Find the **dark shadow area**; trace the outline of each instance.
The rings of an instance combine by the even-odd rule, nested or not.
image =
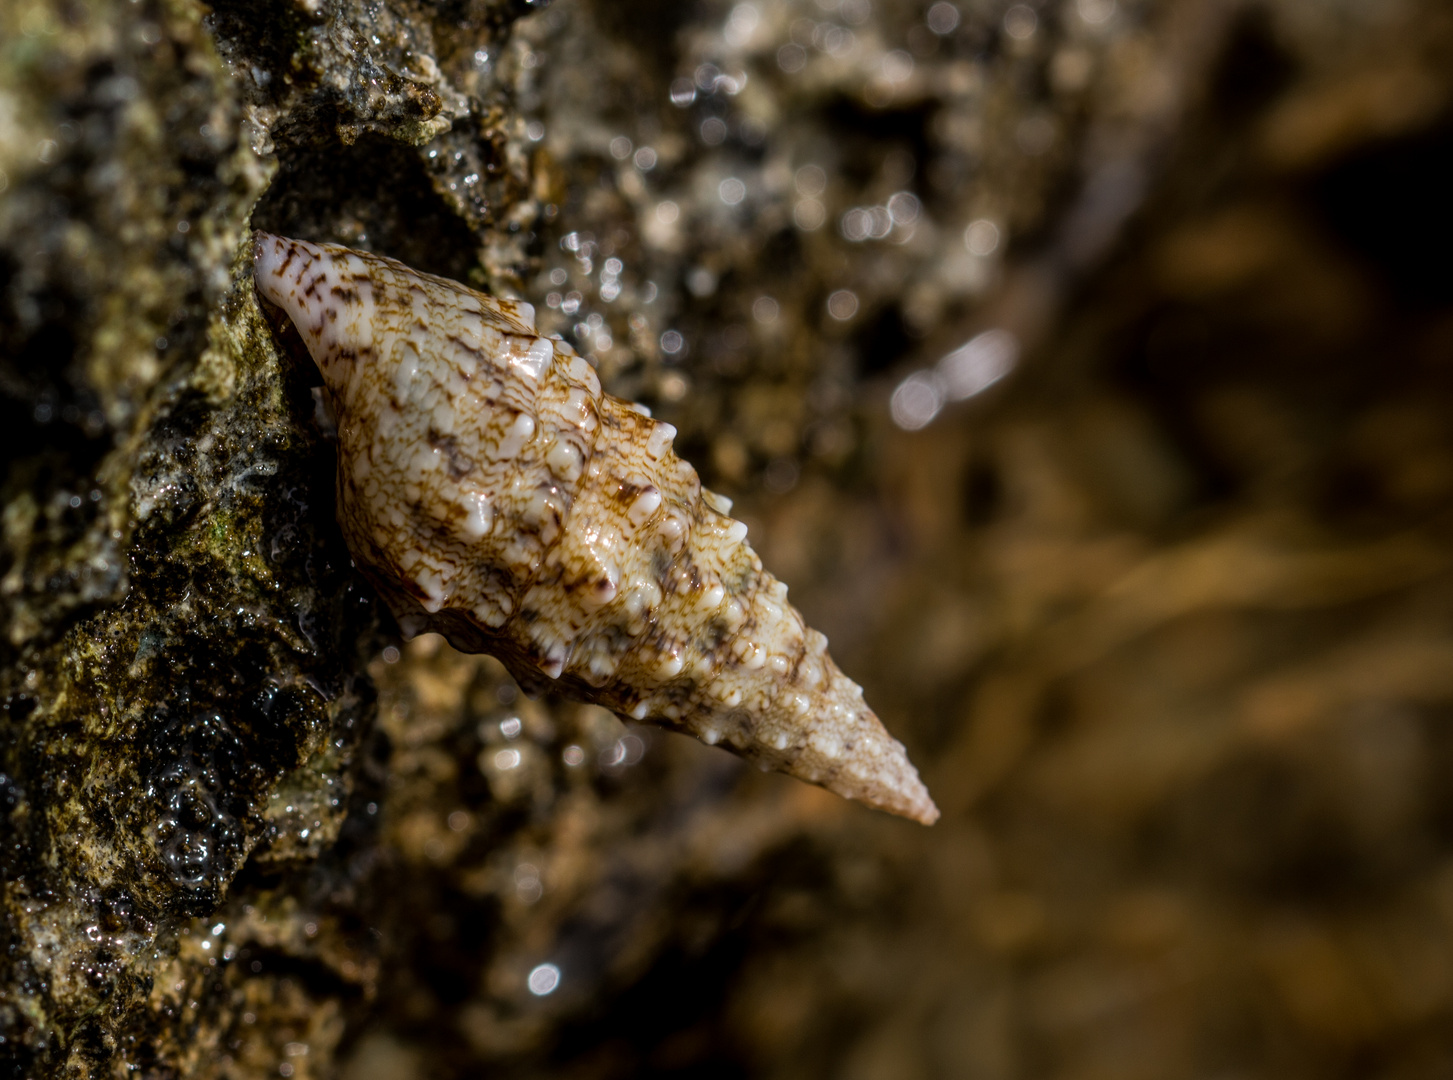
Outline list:
[[[352,144],[312,140],[304,144],[278,147],[279,173],[253,212],[253,227],[298,239],[343,243],[396,258],[420,270],[465,281],[478,259],[476,244],[467,226],[446,206],[433,189],[416,150],[386,137],[365,134]]]

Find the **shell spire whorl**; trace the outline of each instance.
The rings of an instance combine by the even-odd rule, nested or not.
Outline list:
[[[338,425],[338,516],[354,559],[391,606],[405,634],[436,630],[462,650],[495,654],[528,690],[548,686],[637,720],[656,722],[730,748],[750,760],[926,824],[939,814],[907,756],[826,653],[826,638],[807,626],[745,540],[746,527],[727,516],[730,503],[703,489],[694,470],[671,451],[674,428],[603,392],[593,368],[562,340],[537,334],[530,305],[488,296],[376,255],[257,233],[254,266],[258,292],[293,322],[320,370]]]

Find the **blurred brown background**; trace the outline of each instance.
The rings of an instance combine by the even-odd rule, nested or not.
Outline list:
[[[560,6],[562,39],[547,39],[542,113],[569,192],[559,221],[606,244],[618,214],[660,230],[659,199],[674,199],[694,225],[657,246],[616,243],[627,269],[674,276],[687,357],[634,375],[713,484],[738,499],[758,548],[919,763],[946,816],[930,831],[872,815],[781,779],[746,778],[697,823],[654,824],[678,868],[667,893],[615,898],[660,940],[557,1036],[544,1060],[562,1075],[1067,1078],[1434,1077],[1453,1071],[1453,808],[1450,395],[1453,388],[1452,13],[1436,3],[897,4],[841,2],[698,7]],[[979,332],[996,327],[1018,337],[1020,363],[1005,380],[910,431],[892,422],[891,391]],[[680,132],[672,180],[617,170],[599,129],[658,147]],[[909,191],[922,209],[878,240],[851,209],[893,206],[894,191]],[[753,213],[725,220],[719,177],[744,179]],[[657,737],[645,769],[660,761],[711,756]],[[660,85],[685,77],[686,108],[662,108]],[[999,230],[987,258],[973,251],[975,221]],[[849,320],[825,311],[840,288],[856,297]],[[856,50],[837,63],[832,36],[846,29]],[[762,295],[780,305],[774,322],[752,316]]]

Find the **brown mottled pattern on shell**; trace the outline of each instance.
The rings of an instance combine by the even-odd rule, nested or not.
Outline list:
[[[602,391],[592,367],[561,340],[537,335],[530,305],[490,297],[373,254],[257,233],[254,274],[259,292],[291,319],[322,373],[338,426],[340,526],[357,562],[390,604],[406,634],[438,630],[459,648],[498,656],[527,690],[550,685],[631,718],[668,725],[853,799],[930,824],[939,814],[906,755],[827,654],[824,636],[808,628],[745,540],[745,532],[669,446],[675,430]]]

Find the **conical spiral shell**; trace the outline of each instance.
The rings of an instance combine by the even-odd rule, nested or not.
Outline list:
[[[827,654],[825,637],[807,626],[745,540],[746,527],[725,514],[730,504],[702,488],[694,469],[671,451],[674,428],[603,392],[593,368],[560,339],[537,334],[530,305],[488,296],[376,255],[257,233],[253,269],[258,292],[290,318],[322,374],[338,430],[338,517],[355,560],[391,606],[406,634],[437,630],[460,649],[496,655],[528,690],[548,685],[636,720],[657,722],[874,807],[930,824],[939,813],[906,755]]]

